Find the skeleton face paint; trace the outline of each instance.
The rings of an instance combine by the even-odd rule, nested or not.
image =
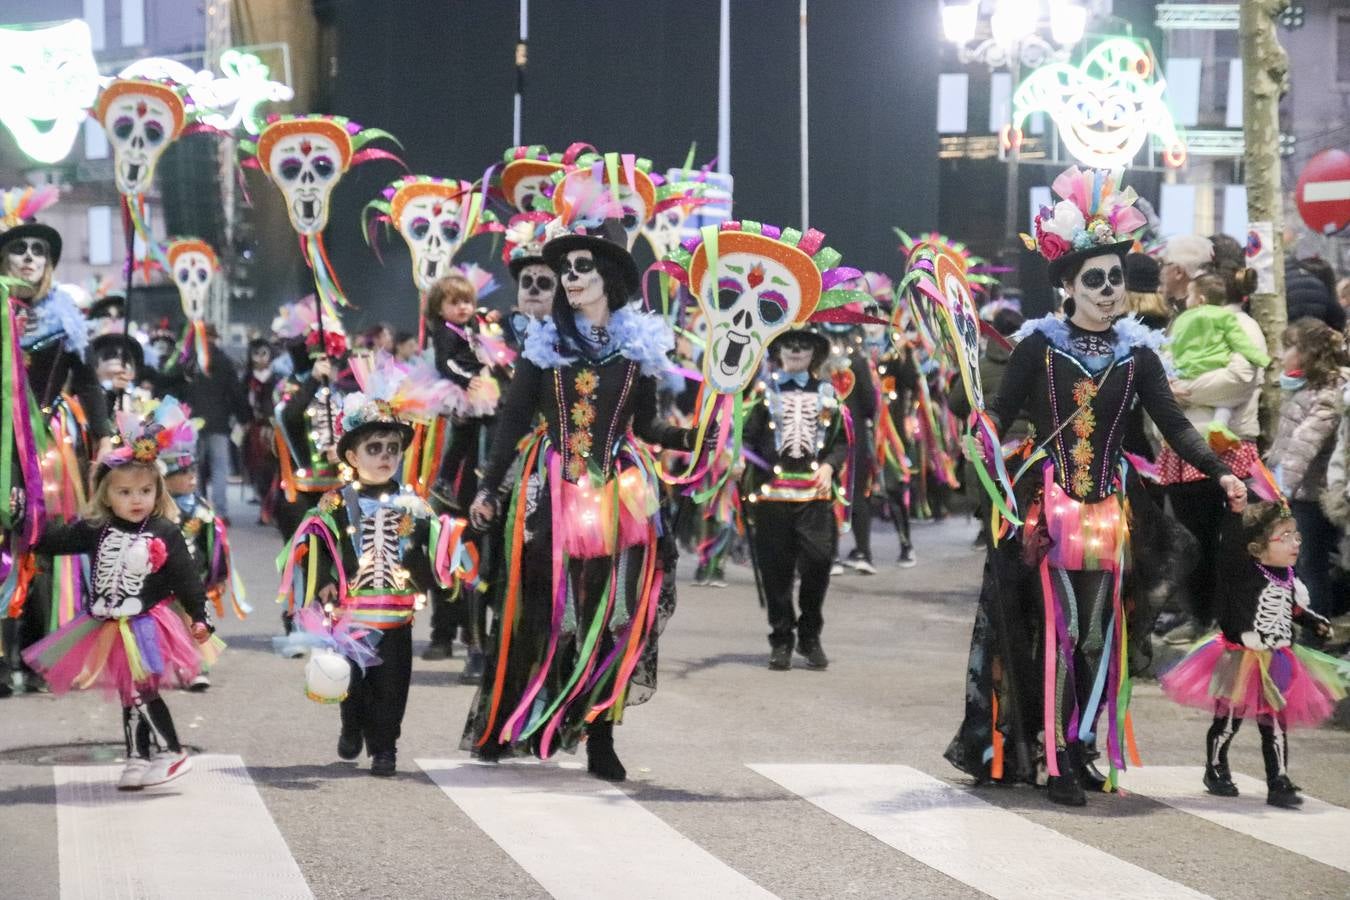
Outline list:
[[[536,319],[541,319],[548,316],[558,282],[557,277],[549,266],[542,263],[526,265],[521,269],[517,284],[517,308],[526,315]]]
[[[463,199],[428,193],[409,200],[402,208],[397,227],[407,243],[412,256],[415,282],[421,292],[429,291],[436,281],[448,273],[452,259],[467,238],[462,217]]]
[[[199,251],[194,250],[178,253],[173,262],[173,278],[179,292],[184,314],[189,320],[200,321],[206,317],[210,286],[215,272],[215,262]]]
[[[4,246],[6,273],[9,277],[19,278],[31,286],[38,286],[46,273],[50,257],[50,250],[45,241],[39,238],[16,239]]]
[[[113,150],[116,186],[121,194],[141,194],[150,188],[155,165],[164,151],[176,136],[182,118],[181,103],[176,111],[166,96],[158,92],[125,91],[115,96],[103,110],[102,123]]]
[[[336,142],[329,135],[319,132],[301,132],[297,131],[280,138],[270,151],[267,162],[267,171],[286,197],[288,214],[295,230],[302,235],[314,235],[322,232],[328,222],[330,194],[345,170],[344,156]]]
[[[575,310],[586,311],[593,310],[597,311],[606,305],[604,282],[596,266],[591,250],[575,250],[568,253],[562,262],[558,275],[566,293],[569,305]]]
[[[737,391],[753,374],[768,343],[796,320],[803,306],[802,290],[793,272],[775,258],[752,253],[730,252],[719,256],[719,272],[707,272],[697,294],[709,327],[709,350],[704,369],[710,384],[719,392]]]
[[[1086,259],[1072,286],[1072,294],[1075,304],[1074,314],[1070,319],[1076,324],[1090,330],[1105,330],[1120,313],[1124,294],[1124,276],[1120,258],[1113,254],[1103,254]]]
[[[50,28],[34,29],[0,29],[0,58],[6,62],[0,69],[0,95],[6,98],[0,106],[0,123],[9,129],[21,150],[39,163],[57,163],[68,155],[97,93],[99,78],[89,27],[84,21],[74,20]]]

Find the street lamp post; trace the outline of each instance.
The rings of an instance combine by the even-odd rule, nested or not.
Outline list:
[[[961,0],[944,3],[941,10],[944,36],[958,47],[961,63],[984,63],[991,72],[1007,66],[1010,76],[1010,100],[1018,85],[1023,66],[1033,69],[1047,62],[1066,61],[1086,28],[1087,10],[1072,0],[985,0]],[[1008,280],[1016,284],[1015,260],[1021,246],[1017,237],[1019,200],[1018,177],[1020,141],[1009,140],[1005,142],[1007,161],[1004,216],[1005,234],[1004,264],[1010,269]],[[1048,13],[1049,41],[1040,33],[1043,11]]]

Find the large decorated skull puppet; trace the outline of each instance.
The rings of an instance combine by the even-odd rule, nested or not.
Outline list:
[[[581,158],[581,165],[555,177],[553,207],[569,228],[597,229],[606,219],[618,219],[622,224],[630,252],[655,207],[655,184],[643,167],[646,161],[639,161],[631,155],[609,153],[605,157],[591,156]]]
[[[390,199],[389,221],[403,237],[411,253],[415,284],[422,293],[429,291],[436,281],[448,274],[453,260],[465,241],[475,233],[481,221],[482,210],[481,195],[477,194],[469,182],[426,178],[402,179],[393,185],[394,191]]]
[[[783,235],[765,225],[761,234],[747,230],[707,230],[688,263],[689,288],[696,296],[708,328],[707,349],[703,356],[703,376],[711,389],[727,394],[741,391],[758,372],[763,353],[773,339],[791,327],[805,322],[815,311],[822,292],[822,276],[811,256],[796,244],[808,242],[795,232]],[[812,233],[808,249],[818,242],[818,233]],[[740,229],[743,223],[723,223]],[[715,252],[709,246],[715,240]]]
[[[320,116],[306,116],[274,120],[263,129],[257,140],[257,159],[260,166],[286,197],[288,214],[293,227],[300,235],[311,236],[321,234],[328,221],[332,191],[352,163],[353,143],[346,121]]]
[[[183,311],[189,321],[205,320],[211,284],[220,265],[216,253],[206,242],[195,238],[183,238],[170,241],[165,250],[173,280],[179,292]]]
[[[114,156],[115,184],[122,195],[141,195],[150,188],[155,166],[165,150],[182,132],[186,117],[185,104],[177,88],[164,83],[138,78],[118,78],[109,83],[100,94],[94,109],[94,115],[104,128]]]
[[[562,163],[541,153],[536,156],[513,159],[502,168],[499,184],[502,196],[511,207],[522,213],[539,212],[548,212],[552,210],[553,175],[564,168]]]
[[[684,231],[686,223],[696,209],[714,201],[711,197],[705,196],[708,187],[705,182],[685,181],[663,183],[657,190],[655,205],[650,220],[641,227],[642,234],[648,241],[657,259],[666,259],[678,249],[685,236]]]

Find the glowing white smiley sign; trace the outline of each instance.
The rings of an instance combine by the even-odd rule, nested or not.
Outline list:
[[[0,103],[0,121],[13,135],[20,149],[33,160],[43,163],[56,163],[67,155],[85,119],[85,112],[94,101],[101,83],[92,49],[92,38],[87,24],[79,19],[53,26],[35,29],[0,28]]]
[[[1156,72],[1151,52],[1132,39],[1112,38],[1091,49],[1078,66],[1062,63],[1041,66],[1020,84],[1013,97],[1013,118],[1004,144],[1021,142],[1021,125],[1036,111],[1050,114],[1068,151],[1079,161],[1094,168],[1119,168],[1129,165],[1152,133],[1162,146],[1165,164],[1177,168],[1185,162],[1186,149],[1163,96],[1166,84],[1161,74]]]
[[[99,89],[113,79],[99,76],[88,25],[80,19],[42,28],[0,28],[0,121],[12,134],[21,151],[34,161],[51,164],[63,160],[69,153]],[[295,94],[287,84],[270,80],[268,67],[254,54],[232,49],[220,54],[220,77],[208,71],[196,71],[176,61],[159,58],[140,59],[117,74],[117,78],[167,79],[187,87],[187,97],[196,119],[213,128],[233,131],[237,126],[254,135],[261,128],[256,112],[261,103],[289,101]]]

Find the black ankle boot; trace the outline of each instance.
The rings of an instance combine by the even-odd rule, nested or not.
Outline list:
[[[1277,807],[1291,809],[1297,808],[1303,804],[1303,797],[1299,794],[1297,789],[1286,775],[1280,775],[1268,780],[1268,789],[1267,804]]]
[[[1079,768],[1079,777],[1085,791],[1100,792],[1106,792],[1109,778],[1096,767],[1096,760],[1099,755],[1094,744],[1080,745],[1081,764]]]
[[[359,726],[347,726],[345,722],[341,730],[337,746],[337,754],[341,760],[354,761],[360,756],[363,745],[363,737]]]
[[[588,733],[587,743],[588,771],[600,779],[613,782],[622,782],[626,780],[626,771],[614,750],[612,722],[605,721],[592,723],[587,729]]]
[[[1075,745],[1071,744],[1067,750],[1057,751],[1058,768],[1061,774],[1057,776],[1049,776],[1047,780],[1048,795],[1051,802],[1068,806],[1086,806],[1086,797],[1080,778],[1081,767]]]
[[[1206,765],[1203,779],[1203,783],[1208,793],[1223,797],[1239,797],[1239,789],[1233,781],[1227,767],[1222,765]]]

